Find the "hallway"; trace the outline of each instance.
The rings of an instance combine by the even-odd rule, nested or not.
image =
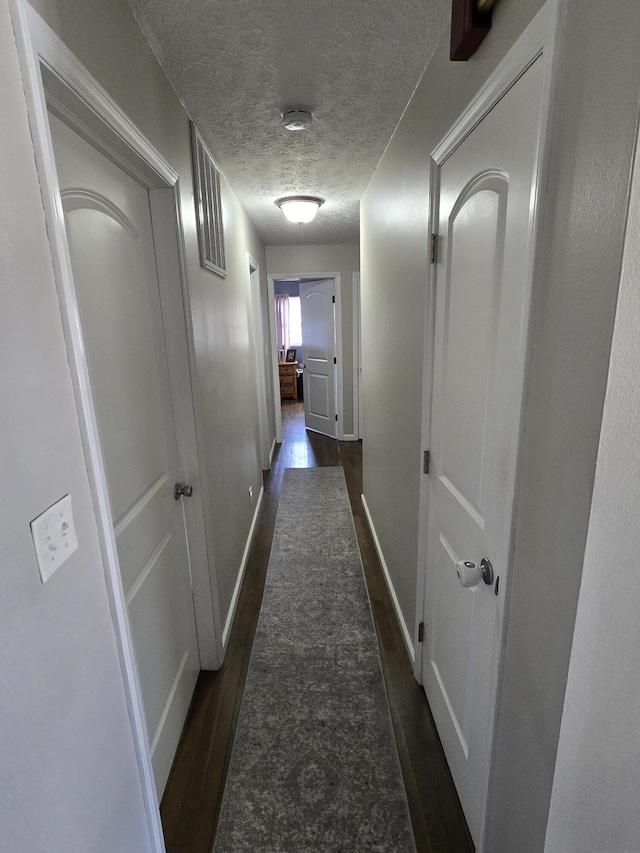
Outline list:
[[[271,470],[264,475],[265,492],[225,663],[219,672],[201,672],[175,763],[160,807],[168,853],[211,853],[252,644],[259,613],[284,471],[288,468],[339,466],[344,468],[377,633],[396,740],[406,789],[417,849],[426,853],[463,853],[474,850],[422,689],[415,680],[361,506],[361,443],[339,442],[305,430],[303,405],[295,401],[283,401],[283,443],[276,449]]]

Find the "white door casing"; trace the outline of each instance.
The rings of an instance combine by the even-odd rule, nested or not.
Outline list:
[[[249,267],[251,302],[251,313],[254,341],[254,353],[256,373],[256,386],[260,453],[262,470],[270,469],[271,453],[268,437],[268,426],[265,381],[266,348],[264,343],[262,306],[260,286],[260,271],[257,263],[249,254],[247,258]]]
[[[432,157],[433,228],[438,234],[438,254],[427,331],[433,330],[433,352],[425,355],[432,386],[426,386],[425,415],[430,425],[424,444],[431,449],[431,466],[421,498],[424,571],[417,584],[425,625],[424,647],[417,663],[477,851],[483,849],[498,678],[503,642],[505,588],[515,516],[514,504],[524,385],[528,355],[529,314],[551,69],[556,4],[548,3]],[[489,559],[500,582],[466,589],[459,584],[455,565],[460,559],[480,563],[483,556]]]
[[[360,272],[355,272],[352,277],[353,295],[353,328],[354,350],[354,433],[356,440],[363,438],[362,377],[362,351],[361,328],[361,283]]]
[[[161,305],[156,272],[148,192],[52,115],[50,124],[66,221],[68,241],[104,461],[121,572],[138,667],[158,795],[162,795],[199,671],[195,621],[182,500],[174,500],[173,485],[182,479],[178,457]]]
[[[300,292],[303,340],[303,379],[305,422],[306,427],[333,437],[337,437],[336,348],[335,300],[335,282],[332,278],[317,282],[300,282]]]
[[[336,376],[336,394],[338,419],[336,434],[340,440],[356,440],[357,436],[345,436],[342,431],[344,398],[341,358],[343,345],[341,316],[342,312],[342,273],[333,271],[321,271],[323,272],[285,273],[268,273],[267,278],[268,320],[270,347],[270,354],[266,352],[265,357],[270,360],[273,391],[274,415],[276,435],[275,440],[279,444],[282,440],[282,415],[279,385],[278,350],[277,342],[275,308],[275,284],[279,281],[314,282],[332,279],[335,283],[335,332],[337,365]],[[353,345],[353,359],[356,360],[355,339]]]

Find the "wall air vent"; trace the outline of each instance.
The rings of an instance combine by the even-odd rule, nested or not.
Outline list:
[[[206,269],[222,277],[226,277],[226,268],[223,224],[220,191],[220,174],[195,124],[191,122],[192,136],[194,183],[194,195],[196,211],[201,265]]]

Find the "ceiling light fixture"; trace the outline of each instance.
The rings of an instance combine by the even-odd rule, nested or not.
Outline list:
[[[282,211],[286,218],[292,222],[300,224],[306,224],[310,222],[314,219],[319,208],[324,203],[324,199],[312,196],[288,196],[276,200],[275,203]]]
[[[309,108],[303,107],[291,107],[283,110],[281,114],[283,127],[291,131],[307,130],[311,125],[312,121],[312,112]]]

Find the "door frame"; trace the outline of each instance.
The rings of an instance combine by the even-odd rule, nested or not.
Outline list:
[[[431,154],[430,163],[429,234],[438,233],[439,211],[439,169],[444,162],[536,60],[544,63],[540,138],[534,170],[532,201],[534,211],[527,255],[528,272],[524,344],[521,354],[523,382],[518,433],[509,546],[509,568],[512,569],[514,536],[518,510],[518,487],[521,465],[521,449],[525,418],[526,394],[533,344],[533,319],[535,315],[535,281],[542,264],[541,240],[544,197],[547,189],[549,172],[548,166],[554,86],[557,58],[555,49],[560,23],[559,8],[561,0],[548,0]],[[483,821],[480,832],[480,841],[477,853],[482,853],[486,836],[488,803],[496,735],[496,711],[501,685],[507,631],[510,587],[503,572],[500,589],[494,661],[491,683],[492,702],[491,715],[491,729],[487,777],[484,781]],[[414,627],[414,676],[421,685],[425,643],[419,641],[420,624],[424,624],[424,638],[428,637],[426,595],[427,579],[427,526],[429,495],[429,475],[422,475],[420,483],[416,613]],[[433,263],[428,270],[425,304],[422,407],[421,446],[427,450],[430,446],[434,357],[435,299],[436,269]]]
[[[354,405],[354,436],[356,440],[362,439],[362,428],[363,420],[361,387],[362,365],[361,324],[361,275],[359,271],[352,274],[353,310],[353,330],[354,350],[353,369]]]
[[[270,470],[273,447],[269,445],[267,405],[265,371],[266,365],[265,356],[264,323],[261,295],[259,266],[251,254],[247,252],[247,259],[249,267],[250,285],[251,315],[254,340],[254,351],[256,375],[259,436],[259,443],[262,471]]]
[[[181,214],[179,176],[26,0],[9,0],[22,72],[62,322],[105,575],[105,579],[151,845],[153,853],[164,853],[165,847],[151,760],[148,736],[126,603],[120,572],[106,478],[74,284],[48,116],[48,108],[149,191],[154,240],[180,467],[195,486],[192,500],[183,509],[188,546],[200,662],[202,667],[218,669],[222,661],[221,621],[215,590],[215,572],[212,545],[205,520],[211,514],[205,477],[200,477],[198,446],[202,428],[195,386],[194,347]],[[166,310],[180,306],[181,314],[175,322],[167,322]]]
[[[335,333],[337,366],[336,375],[336,395],[338,422],[337,440],[345,440],[343,417],[344,409],[344,386],[341,369],[343,362],[342,311],[342,288],[340,272],[305,272],[281,274],[268,273],[269,328],[270,332],[272,375],[274,394],[274,414],[276,430],[276,443],[282,443],[282,419],[279,378],[277,337],[275,319],[275,281],[295,281],[333,279],[335,283]],[[346,440],[354,438],[350,433]]]

